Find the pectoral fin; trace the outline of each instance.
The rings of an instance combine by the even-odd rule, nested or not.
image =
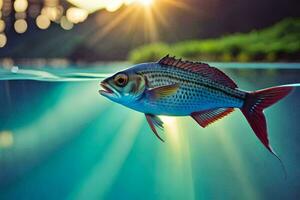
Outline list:
[[[161,129],[163,129],[163,123],[160,118],[154,115],[150,114],[145,114],[147,121],[150,127],[154,133],[157,137],[159,139],[163,142],[165,141],[159,136],[159,134],[157,132],[155,127],[157,127]]]
[[[154,88],[147,91],[147,94],[150,99],[155,100],[169,96],[177,92],[178,88],[179,88],[179,84],[175,83],[175,84],[168,85]]]

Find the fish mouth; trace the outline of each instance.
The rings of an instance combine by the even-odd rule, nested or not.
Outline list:
[[[116,92],[114,88],[108,84],[104,82],[101,82],[100,85],[102,89],[99,90],[99,93],[104,96],[116,96]]]

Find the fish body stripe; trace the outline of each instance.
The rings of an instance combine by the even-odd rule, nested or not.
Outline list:
[[[162,81],[164,77],[175,82],[184,83],[190,86],[196,87],[199,86],[203,86],[213,90],[217,90],[223,92],[228,95],[232,97],[237,98],[244,100],[245,98],[245,94],[237,90],[227,87],[225,87],[217,83],[211,82],[212,81],[207,81],[195,82],[197,81],[183,79],[175,76],[169,75],[165,75],[165,76],[160,78],[160,76],[159,75],[157,79],[153,78],[158,82],[162,82]],[[193,84],[195,85],[192,85]]]
[[[185,84],[192,87],[197,87],[202,86],[212,90],[216,90],[224,93],[234,98],[237,98],[243,100],[245,99],[246,93],[237,89],[230,88],[222,85],[218,83],[212,81],[204,77],[201,77],[201,75],[190,72],[187,72],[183,70],[176,68],[172,67],[168,67],[173,69],[171,73],[170,70],[155,70],[151,69],[149,70],[141,71],[147,78],[149,82],[149,83],[153,83],[149,86],[155,87],[162,86],[161,82],[162,83],[167,81],[166,80],[170,81],[171,82],[177,82],[181,84]]]

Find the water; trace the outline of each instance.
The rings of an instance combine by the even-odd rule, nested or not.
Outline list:
[[[189,117],[179,118],[162,117],[166,125],[166,133],[161,133],[166,142],[162,143],[154,136],[142,114],[113,103],[98,94],[100,79],[114,72],[119,68],[105,67],[82,69],[69,68],[65,69],[24,69],[22,66],[18,68],[0,70],[0,156],[0,199],[41,199],[45,200],[58,199],[227,199],[298,199],[300,195],[300,128],[299,124],[300,114],[300,88],[282,101],[266,111],[271,144],[278,153],[285,165],[288,174],[286,180],[279,161],[263,147],[255,136],[241,113],[237,111],[205,129],[201,128]],[[261,64],[246,65],[248,69],[241,69],[244,64],[217,64],[225,69],[241,88],[248,90],[259,89],[275,85],[300,82],[300,64],[284,64],[286,69],[282,69],[283,64]]]

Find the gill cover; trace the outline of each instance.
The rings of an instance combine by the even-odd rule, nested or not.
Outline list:
[[[101,94],[116,102],[123,103],[121,104],[126,104],[130,102],[135,101],[140,98],[144,92],[146,88],[146,82],[144,77],[143,76],[132,71],[122,71],[124,72],[119,72],[116,74],[108,78],[101,82],[101,85],[104,90],[101,90],[100,93]]]
[[[139,99],[143,94],[146,89],[146,81],[145,79],[142,75],[134,73],[130,75],[129,76],[129,80],[127,86],[126,85],[125,89],[126,94],[133,96],[135,100]]]

